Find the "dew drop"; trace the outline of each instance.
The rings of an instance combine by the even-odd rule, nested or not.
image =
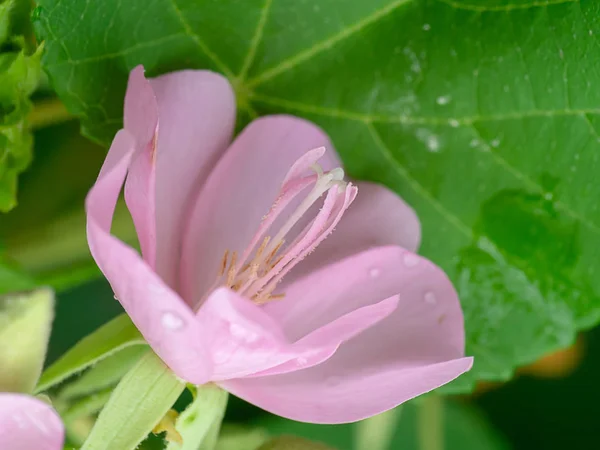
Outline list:
[[[496,138],[497,139],[492,140],[490,143],[491,146],[495,148],[497,148],[500,144],[500,139]]]
[[[380,269],[376,268],[372,268],[369,270],[369,274],[371,278],[375,278],[374,279],[379,277],[381,273]]]
[[[181,330],[184,326],[184,322],[182,318],[178,315],[172,312],[164,312],[161,318],[161,323],[163,327],[169,329],[167,330],[176,331]]]
[[[477,139],[472,139],[470,142],[470,147],[472,148],[477,147],[480,143],[481,142]]]
[[[544,198],[547,200],[552,200],[553,196],[553,193],[549,192],[547,192],[544,194]]]
[[[424,296],[424,300],[427,304],[434,305],[437,303],[437,299],[434,293],[430,291],[427,291]]]
[[[239,339],[246,341],[248,343],[252,343],[258,341],[258,335],[253,332],[248,330],[244,327],[234,323],[232,323],[229,327],[230,332],[233,337]]]
[[[430,24],[424,24],[422,28],[423,28],[424,31],[429,31],[431,28]]]
[[[449,119],[449,121],[448,122],[451,127],[455,128],[459,126],[460,124],[458,120],[454,119]]]
[[[436,100],[437,104],[442,105],[447,105],[451,100],[451,96],[447,95],[443,96],[439,96]]]
[[[434,153],[439,151],[440,147],[440,143],[437,137],[433,135],[430,135],[426,140],[426,144],[429,151]]]
[[[415,255],[411,253],[405,253],[403,257],[403,262],[406,267],[414,267],[418,265],[419,261],[418,257]]]

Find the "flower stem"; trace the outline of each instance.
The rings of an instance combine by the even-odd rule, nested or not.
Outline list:
[[[362,421],[357,424],[355,430],[355,448],[358,450],[390,450],[392,441],[398,422],[401,413],[402,405],[396,408]]]
[[[419,406],[417,419],[419,450],[444,450],[444,416],[443,418],[444,407],[442,398],[439,395],[431,394],[423,398]]]
[[[29,124],[32,129],[42,128],[48,126],[64,122],[74,118],[67,110],[63,103],[57,98],[52,99],[42,100],[35,103],[33,108],[28,117]]]

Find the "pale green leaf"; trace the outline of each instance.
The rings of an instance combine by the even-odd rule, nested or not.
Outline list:
[[[227,403],[228,393],[215,385],[210,384],[196,387],[194,400],[177,419],[176,426],[176,430],[180,434],[183,441],[183,445],[173,442],[169,443],[166,450],[214,450],[221,426]]]
[[[80,377],[74,381],[69,383],[60,391],[59,395],[62,400],[67,400],[96,392],[117,384],[120,379],[126,374],[147,350],[147,346],[141,345],[133,345],[135,346],[126,347],[106,357],[89,369]]]
[[[124,349],[133,346],[145,345],[145,342],[137,329],[126,314],[119,316],[84,338],[57,361],[45,370],[36,387],[36,392],[42,392],[60,383],[69,377],[78,373],[110,356],[115,354]]]
[[[18,392],[31,393],[41,373],[46,354],[52,321],[54,317],[54,294],[51,289],[44,288],[33,291],[0,296],[0,392]]]
[[[134,450],[147,436],[170,409],[185,388],[185,382],[176,377],[153,352],[148,351],[121,381],[114,391],[99,417],[81,450]]]

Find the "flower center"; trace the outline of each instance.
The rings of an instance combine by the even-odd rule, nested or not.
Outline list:
[[[309,152],[297,161],[290,170],[275,201],[259,226],[257,232],[241,256],[236,252],[225,251],[218,272],[214,287],[225,285],[259,304],[283,298],[285,294],[274,294],[277,285],[288,272],[318,246],[333,230],[356,195],[356,187],[344,181],[344,171],[339,167],[325,173],[316,162],[324,153],[324,147]],[[273,229],[275,220],[283,214],[289,204],[311,186],[308,193],[277,229]],[[314,209],[310,208],[325,195],[322,207],[313,217],[308,217],[309,223],[298,233],[292,232],[300,222],[304,222]]]

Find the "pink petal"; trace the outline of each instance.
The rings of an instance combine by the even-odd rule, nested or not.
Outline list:
[[[150,80],[158,101],[159,123],[156,163],[156,216],[157,238],[157,271],[171,287],[176,287],[184,228],[193,201],[208,175],[231,141],[236,117],[236,104],[234,92],[226,78],[210,71],[186,70],[168,74]]]
[[[390,299],[355,311],[319,329],[297,342],[293,342],[288,339],[279,325],[257,305],[228,288],[220,288],[213,292],[197,313],[198,320],[207,338],[215,366],[212,381],[232,379],[253,375],[257,373],[261,375],[294,371],[317,364],[330,357],[341,344],[389,315],[396,307],[397,299]]]
[[[392,191],[382,186],[367,182],[357,182],[358,195],[330,236],[321,243],[318,248],[296,267],[286,278],[284,283],[288,283],[308,273],[352,255],[376,247],[390,245],[398,245],[413,252],[417,250],[420,242],[421,234],[420,223],[413,209]]]
[[[136,149],[131,162],[125,188],[125,199],[135,225],[140,246],[145,259],[153,268],[155,263],[156,241],[155,208],[155,173],[154,168],[155,146],[155,135],[158,124],[158,110],[154,93],[150,84],[144,76],[144,70],[142,66],[138,66],[130,72],[124,107],[124,127],[135,140]]]
[[[472,365],[472,358],[463,358],[405,369],[399,367],[377,368],[368,368],[350,373],[333,370],[335,354],[331,359],[314,368],[283,375],[268,376],[259,378],[248,378],[220,383],[222,387],[233,394],[274,414],[301,422],[332,424],[355,422],[378,414],[447,383],[470,369]]]
[[[378,303],[359,308],[314,331],[297,341],[296,346],[305,350],[299,352],[295,359],[254,375],[259,376],[272,375],[286,373],[308,368],[321,363],[333,355],[342,343],[348,340],[374,325],[389,315],[397,308],[398,298],[392,297]]]
[[[121,130],[116,136],[110,149],[97,181],[86,198],[88,241],[92,255],[108,280],[121,304],[153,349],[176,374],[187,381],[198,384],[208,381],[212,369],[208,353],[204,344],[202,332],[191,309],[183,302],[139,256],[134,250],[109,234],[116,201],[120,192],[134,148],[134,141],[127,131]]]
[[[317,366],[293,373],[225,382],[224,387],[233,393],[274,413],[297,420],[321,423],[335,423],[355,421],[386,410],[450,381],[471,367],[472,358],[464,358],[464,332],[462,312],[455,291],[444,273],[430,262],[399,247],[383,247],[364,252],[322,269],[292,284],[287,288],[285,300],[267,305],[265,309],[280,325],[291,339],[297,339],[355,309],[398,294],[399,302],[397,309],[378,324],[343,344],[333,356]]]
[[[64,428],[58,414],[47,404],[33,397],[19,394],[0,393],[0,443],[3,449],[10,450],[59,450],[63,449],[64,433]]]
[[[215,279],[225,250],[236,251],[241,254],[249,243],[259,227],[262,217],[267,214],[276,197],[287,174],[296,161],[311,149],[324,146],[329,150],[320,161],[325,171],[339,165],[328,139],[324,132],[310,122],[290,116],[271,116],[256,120],[244,130],[219,162],[205,184],[193,208],[184,241],[182,267],[182,289],[186,300],[192,304],[198,301]]]

